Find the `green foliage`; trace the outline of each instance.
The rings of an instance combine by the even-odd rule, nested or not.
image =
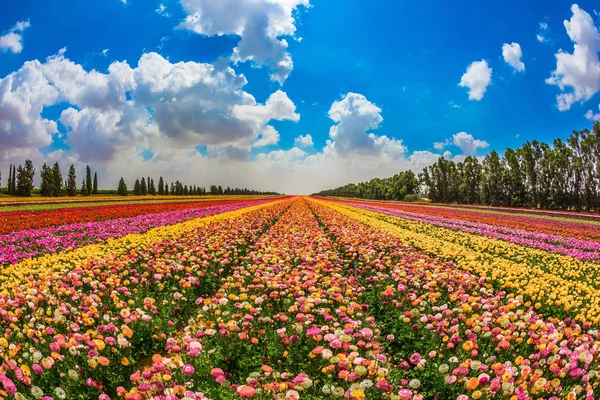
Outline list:
[[[34,185],[33,182],[35,174],[35,169],[31,160],[26,160],[23,168],[20,164],[17,169],[16,182],[16,195],[23,197],[31,197]]]
[[[141,185],[139,179],[136,179],[134,186],[134,187],[133,191],[136,196],[138,196],[142,195],[142,190]]]
[[[404,198],[403,200],[406,202],[413,202],[418,201],[421,199],[420,195],[416,194],[407,194]]]
[[[89,166],[86,166],[86,170],[85,187],[85,193],[82,189],[82,195],[91,195],[93,191],[93,186],[92,181],[91,170]]]
[[[128,192],[127,187],[124,180],[121,176],[121,178],[118,185],[117,192],[120,196],[127,196]]]
[[[403,200],[407,194],[415,194],[418,190],[419,183],[417,178],[412,171],[405,171],[386,179],[375,178],[367,182],[362,182],[358,184],[350,184],[334,189],[322,191],[315,194],[321,196],[327,196],[346,197],[370,199],[383,200]]]
[[[75,169],[73,165],[71,165],[69,169],[68,178],[66,183],[66,187],[67,195],[73,197],[71,196],[76,196],[77,192],[76,174]]]
[[[427,196],[434,201],[516,207],[537,207],[545,209],[558,209],[600,211],[600,123],[596,122],[591,130],[573,131],[566,142],[556,138],[551,145],[533,140],[515,150],[508,148],[501,158],[497,152],[493,151],[480,162],[477,158],[470,157],[458,163],[441,158],[432,166],[424,170],[420,177]]]
[[[96,171],[94,174],[93,183],[92,194],[98,194],[98,179]]]

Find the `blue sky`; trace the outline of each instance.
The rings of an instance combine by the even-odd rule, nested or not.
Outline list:
[[[556,52],[574,53],[574,43],[563,22],[584,30],[579,44],[588,46],[586,56],[592,70],[598,67],[598,5],[591,1],[579,1],[576,12],[567,1],[495,2],[418,2],[338,0],[311,0],[275,1],[225,0],[220,8],[208,0],[109,0],[84,2],[25,0],[6,3],[0,18],[0,108],[0,169],[29,157],[38,162],[74,163],[81,169],[88,163],[99,172],[101,186],[113,187],[122,174],[129,180],[150,173],[203,185],[216,183],[304,193],[348,182],[389,175],[407,168],[419,170],[442,154],[453,159],[519,146],[526,140],[564,138],[574,129],[590,127],[598,115],[600,75],[573,70],[572,63],[557,65]],[[472,62],[482,62],[471,83],[458,86]],[[504,43],[520,46],[511,66],[502,55]],[[558,94],[584,93],[558,107]],[[469,85],[483,85],[484,92],[469,99]],[[553,85],[546,81],[558,67],[562,68]],[[122,66],[117,73],[108,69],[115,61]]]

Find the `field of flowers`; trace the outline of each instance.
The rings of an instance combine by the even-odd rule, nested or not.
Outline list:
[[[122,204],[123,215],[110,209],[114,205],[94,206],[95,219],[59,224],[14,228],[0,236],[0,399],[166,399],[334,399],[595,399],[600,391],[600,285],[597,271],[600,258],[600,231],[594,222],[546,220],[526,215],[504,219],[485,212],[480,220],[467,209],[304,198],[276,198],[235,201],[192,202],[193,206],[160,209],[161,203],[147,205],[150,211],[137,212]]]

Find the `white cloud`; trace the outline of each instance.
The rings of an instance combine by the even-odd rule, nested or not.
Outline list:
[[[300,117],[299,114],[295,113],[296,107],[294,103],[290,100],[285,92],[278,90],[270,96],[264,105],[254,104],[235,105],[233,108],[233,115],[237,118],[244,121],[253,121],[260,125],[261,125],[270,120],[284,120],[299,121]]]
[[[563,21],[569,37],[574,44],[573,54],[560,50],[556,55],[557,65],[551,76],[545,81],[549,84],[558,86],[562,93],[557,96],[557,106],[560,111],[569,110],[572,104],[576,102],[585,102],[600,90],[600,63],[598,55],[600,48],[600,34],[591,16],[576,4],[571,7],[573,15],[569,21]]]
[[[460,132],[453,135],[452,139],[447,139],[442,142],[434,142],[433,146],[436,150],[440,151],[449,146],[453,145],[457,147],[462,151],[462,155],[472,155],[476,153],[478,149],[483,149],[488,147],[489,143],[483,140],[476,139],[471,135],[465,132]],[[444,154],[444,158],[450,158],[451,153],[447,150]],[[450,153],[450,157],[446,154]]]
[[[545,22],[540,22],[538,28],[538,32],[536,35],[537,40],[541,43],[548,42],[548,38],[549,30],[548,24]]]
[[[103,49],[101,52],[101,53],[105,58],[110,50],[110,49],[107,48],[108,49]]]
[[[487,61],[483,60],[471,63],[468,67],[466,71],[462,76],[459,86],[469,88],[469,100],[476,100],[478,101],[482,99],[491,81],[492,70],[488,65]]]
[[[0,160],[6,160],[13,152],[28,152],[49,145],[52,140],[52,136],[57,130],[56,122],[41,117],[44,106],[55,103],[59,97],[58,90],[50,84],[42,69],[42,65],[37,61],[26,62],[18,71],[12,73],[0,80]]]
[[[247,80],[227,66],[189,62],[172,63],[155,53],[143,54],[136,68],[132,68],[125,62],[113,62],[106,73],[88,71],[66,58],[64,49],[42,63],[35,61],[27,63],[18,71],[0,81],[0,147],[37,149],[50,144],[53,135],[57,130],[56,122],[41,118],[42,108],[63,102],[73,105],[62,112],[60,120],[67,129],[67,141],[80,160],[105,162],[112,160],[126,148],[160,149],[163,154],[180,149],[191,149],[199,145],[207,145],[212,157],[227,157],[248,158],[250,149],[278,143],[280,134],[267,123],[272,120],[300,120],[294,104],[282,90],[274,92],[264,104],[258,104],[252,95],[242,90]]]
[[[460,132],[453,135],[453,139],[452,143],[457,147],[466,155],[472,155],[479,149],[483,149],[488,147],[489,143],[483,140],[474,139],[473,136],[465,132]]]
[[[295,146],[300,147],[310,147],[314,145],[312,137],[309,133],[305,135],[301,135],[295,138],[294,142]]]
[[[585,118],[592,121],[600,121],[600,113],[596,114],[591,110],[588,110],[586,114],[585,113]],[[599,104],[599,108],[600,110],[600,106]]]
[[[107,72],[89,71],[65,58],[65,49],[42,63],[35,61],[26,63],[17,71],[0,80],[0,164],[5,168],[8,163],[30,158],[37,164],[59,160],[64,169],[73,162],[80,172],[87,163],[98,171],[101,187],[114,188],[122,175],[131,186],[138,175],[163,176],[168,183],[177,179],[189,184],[208,185],[215,183],[223,185],[282,191],[288,193],[309,193],[327,188],[393,174],[408,169],[418,172],[441,156],[427,151],[409,152],[401,140],[371,132],[379,127],[383,119],[381,109],[361,94],[350,93],[332,104],[329,114],[333,122],[327,144],[310,155],[303,149],[313,141],[309,133],[296,138],[296,146],[290,149],[263,150],[257,154],[250,150],[278,144],[281,135],[269,124],[271,120],[297,121],[299,117],[294,104],[283,91],[275,91],[263,104],[243,90],[247,80],[226,65],[189,62],[172,63],[156,53],[143,54],[135,67],[123,62],[112,63]],[[57,129],[56,122],[40,117],[44,107],[63,102],[72,104],[61,113],[60,122],[67,127],[66,140],[71,149],[42,155],[38,149],[50,144]],[[146,160],[139,154],[143,150],[153,151],[152,160]],[[199,145],[207,147],[204,155],[194,148]]]
[[[448,139],[447,139],[443,142],[434,142],[433,145],[434,149],[439,150],[443,150],[445,147],[449,146],[452,142]]]
[[[165,5],[161,3],[157,9],[154,11],[158,14],[161,15],[165,12],[166,8],[166,6]]]
[[[240,40],[233,52],[232,61],[237,62],[253,61],[258,64],[267,66],[272,72],[271,79],[281,84],[285,81],[293,69],[293,62],[291,56],[287,50],[288,44],[283,37],[287,36],[294,37],[296,29],[294,15],[299,6],[309,7],[309,0],[180,0],[187,16],[180,26],[200,34],[210,36],[217,36],[233,34],[240,36]]]
[[[18,21],[7,33],[6,31],[4,35],[0,36],[0,48],[3,52],[10,51],[14,53],[20,53],[23,49],[23,34],[26,29],[30,27],[30,21]]]
[[[503,44],[502,49],[502,54],[505,62],[512,66],[515,70],[521,72],[525,70],[525,64],[521,60],[522,56],[522,52],[520,44],[514,42],[511,44],[506,44],[508,43]]]
[[[274,145],[278,143],[280,139],[280,135],[274,127],[269,125],[265,126],[259,137],[257,141],[254,142],[253,147],[262,147],[270,145]]]
[[[389,148],[396,152],[403,147],[400,141],[397,142],[384,136],[380,137],[368,133],[369,130],[378,128],[383,119],[381,115],[381,109],[367,99],[364,95],[355,93],[347,93],[342,99],[333,103],[328,114],[331,119],[338,124],[331,127],[329,133],[330,138],[333,140],[332,145],[336,152],[344,156],[348,155],[359,154],[374,156],[378,156],[381,152],[385,151]]]

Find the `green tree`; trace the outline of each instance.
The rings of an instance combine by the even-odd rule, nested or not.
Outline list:
[[[20,166],[17,169],[16,195],[23,197],[31,197],[32,191],[34,187],[34,183],[35,169],[31,160],[26,160],[24,167]]]
[[[85,188],[85,192],[81,194],[84,195],[91,195],[93,191],[93,185],[92,181],[91,170],[89,166],[86,166],[86,171]]]
[[[97,174],[95,171],[93,181],[93,185],[92,194],[98,194],[98,181]]]
[[[142,195],[142,191],[141,186],[139,179],[136,179],[133,190],[135,195],[138,196]]]
[[[67,181],[66,185],[67,195],[72,197],[77,195],[77,191],[76,176],[76,173],[74,165],[72,164],[69,169]]]
[[[56,161],[53,166],[52,171],[54,181],[53,190],[52,196],[57,197],[58,197],[63,195],[63,179],[61,170],[59,165]]]
[[[162,175],[160,178],[159,176],[158,189],[158,195],[162,195],[161,196],[165,194],[165,188],[164,183]]]
[[[44,197],[51,197],[54,192],[54,181],[53,170],[45,162],[41,168],[40,177],[40,195]]]
[[[146,196],[147,194],[147,189],[146,182],[144,177],[142,177],[140,190],[141,194],[141,195]]]
[[[121,176],[120,182],[119,180],[117,191],[120,196],[127,196],[128,194],[127,186],[123,178]]]

